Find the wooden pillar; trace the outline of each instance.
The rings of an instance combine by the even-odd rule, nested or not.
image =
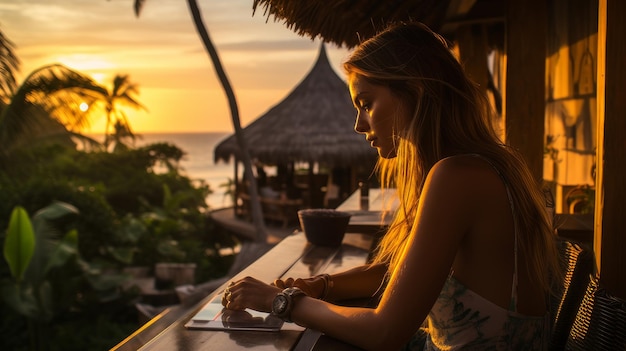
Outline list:
[[[505,141],[514,148],[518,149],[525,158],[535,178],[540,182],[543,177],[543,161],[545,106],[545,71],[547,27],[547,2],[543,0],[508,0],[507,5],[505,42],[506,60],[506,82],[504,92],[505,100],[504,105]]]
[[[597,88],[598,123],[597,128],[598,134],[596,160],[596,195],[594,248],[600,274],[601,284],[618,297],[626,299],[626,137],[626,71],[623,66],[626,55],[626,22],[623,17],[626,12],[626,3],[622,0],[599,0],[598,32],[598,75]]]
[[[466,73],[470,76],[473,81],[479,85],[483,93],[486,94],[489,80],[488,51],[486,32],[484,26],[479,24],[473,25],[465,25],[458,28],[456,32],[456,39],[459,50],[460,61],[463,66]]]

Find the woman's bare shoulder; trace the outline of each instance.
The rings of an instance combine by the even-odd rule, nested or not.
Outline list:
[[[474,180],[485,180],[484,176],[490,181],[491,181],[499,177],[497,172],[493,166],[484,158],[474,155],[457,155],[453,156],[447,157],[438,161],[429,172],[431,176],[438,177],[444,177],[449,180],[457,179],[461,181],[468,182]]]
[[[483,158],[467,155],[460,155],[443,159],[436,163],[430,171],[425,186],[425,190],[436,196],[446,197],[448,201],[453,201],[464,206],[470,204],[475,207],[479,203],[488,202],[498,199],[502,199],[506,197],[506,190],[505,185],[495,168]]]

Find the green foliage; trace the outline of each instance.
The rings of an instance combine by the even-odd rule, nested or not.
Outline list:
[[[26,270],[22,277],[14,273],[11,279],[2,279],[0,286],[0,295],[7,306],[11,307],[13,313],[23,317],[28,321],[30,345],[31,349],[48,350],[49,332],[53,325],[57,324],[58,319],[69,311],[81,311],[85,305],[94,306],[112,300],[125,276],[105,274],[95,266],[83,260],[78,251],[78,232],[74,229],[62,234],[58,221],[68,216],[79,213],[77,209],[69,204],[57,202],[35,213],[31,221],[23,208],[16,207],[5,240],[5,260],[11,261],[11,250],[23,251],[27,249],[14,245],[6,244],[16,237],[33,236],[27,246],[31,247],[31,258],[25,262]],[[26,225],[12,225],[15,220],[26,222]],[[28,241],[17,241],[21,244]]]
[[[236,185],[234,179],[230,178],[228,178],[226,182],[220,184],[219,187],[223,189],[223,198],[225,199],[228,197],[233,205],[236,201]]]
[[[4,256],[10,268],[12,276],[19,282],[23,279],[23,275],[31,260],[35,247],[35,237],[33,229],[27,213],[23,208],[18,206],[12,212],[8,230],[4,245]]]
[[[53,350],[60,344],[64,350],[104,349],[112,347],[138,327],[133,303],[137,298],[137,290],[126,290],[125,277],[117,273],[130,266],[152,266],[159,262],[196,262],[196,281],[201,282],[222,276],[226,273],[232,261],[231,257],[223,258],[218,254],[221,248],[234,246],[236,242],[230,234],[218,228],[207,214],[208,209],[205,200],[210,191],[206,183],[193,181],[183,175],[177,164],[185,153],[172,144],[160,143],[139,148],[107,152],[83,152],[59,144],[41,144],[17,150],[5,159],[10,166],[0,168],[0,228],[8,228],[12,210],[19,206],[29,213],[37,213],[32,220],[36,244],[30,264],[19,288],[9,264],[0,264],[0,278],[4,283],[2,293],[6,305],[20,307],[1,310],[0,334],[12,336],[0,340],[0,349],[19,349],[14,345],[24,345],[24,334],[11,332],[16,325],[28,326],[30,339],[48,340],[48,347]],[[8,231],[0,234],[3,243],[9,236]],[[35,349],[42,345],[31,345],[20,349]],[[40,232],[49,233],[41,237]]]
[[[56,200],[74,204],[82,212],[75,224],[81,234],[80,251],[87,257],[104,260],[109,264],[125,265],[136,264],[151,265],[162,260],[184,261],[185,257],[176,247],[181,240],[197,240],[196,251],[234,245],[232,239],[224,235],[212,235],[214,226],[206,216],[208,208],[204,199],[211,193],[207,184],[193,181],[179,173],[177,162],[185,155],[180,149],[170,144],[160,143],[140,148],[111,153],[101,152],[86,153],[58,146],[48,146],[23,150],[3,178],[0,171],[0,189],[8,198],[4,204],[0,202],[0,223],[4,228],[3,218],[8,218],[9,205],[24,204],[27,210],[34,211]],[[161,173],[156,169],[165,169]]]

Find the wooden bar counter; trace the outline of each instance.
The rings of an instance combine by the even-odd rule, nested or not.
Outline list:
[[[113,350],[165,350],[169,351],[180,350],[226,350],[230,351],[242,349],[259,350],[355,350],[354,347],[326,337],[313,330],[308,330],[291,323],[285,323],[280,332],[189,330],[184,326],[209,300],[223,291],[228,283],[228,281],[193,306],[181,305],[158,315],[133,334],[116,346]],[[234,277],[233,281],[249,275],[269,283],[279,277],[305,277],[323,273],[331,273],[344,270],[367,263],[373,239],[371,235],[359,233],[347,233],[341,246],[337,248],[322,247],[309,244],[301,231],[284,239],[263,256]]]

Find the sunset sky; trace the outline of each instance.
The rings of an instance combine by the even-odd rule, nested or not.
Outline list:
[[[233,131],[227,100],[213,70],[213,66],[196,32],[185,0],[147,0],[142,16],[136,19],[133,10],[133,0],[0,0],[0,29],[17,47],[16,52],[22,63],[19,78],[20,82],[33,70],[47,64],[60,63],[91,76],[99,82],[108,86],[116,74],[127,74],[140,88],[139,101],[147,107],[147,112],[127,111],[134,132],[178,132]],[[199,0],[204,20],[237,96],[242,126],[246,125],[283,99],[311,69],[317,56],[321,41],[299,36],[272,18],[267,22],[261,7],[253,17],[252,8],[253,0]],[[340,64],[349,51],[327,43],[327,49],[331,63],[341,77]],[[104,117],[93,121],[90,131],[98,133],[104,129]]]

